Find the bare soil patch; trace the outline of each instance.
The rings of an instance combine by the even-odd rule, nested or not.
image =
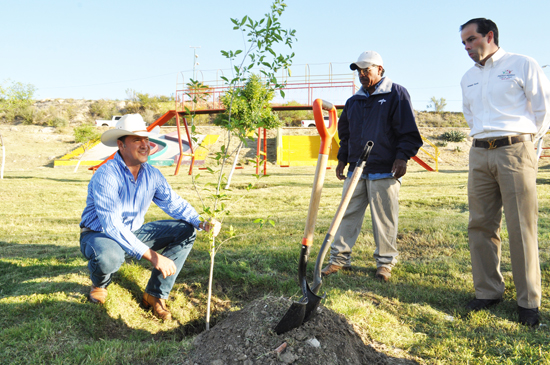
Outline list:
[[[247,305],[241,310],[230,313],[227,318],[219,322],[215,326],[196,337],[187,364],[206,365],[245,364],[243,365],[263,364],[339,365],[349,364],[418,364],[411,359],[391,357],[376,350],[376,345],[361,337],[345,317],[321,305],[316,316],[301,326],[281,335],[276,334],[273,329],[289,308],[293,301],[284,298],[268,296],[256,300]]]

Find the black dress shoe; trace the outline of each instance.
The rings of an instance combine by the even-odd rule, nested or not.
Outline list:
[[[519,306],[518,307],[519,317],[519,321],[521,324],[533,327],[538,325],[540,322],[540,316],[538,308],[526,308]]]
[[[466,305],[466,309],[470,310],[471,311],[478,311],[495,305],[501,302],[503,298],[495,299],[478,299],[476,298],[472,300]]]

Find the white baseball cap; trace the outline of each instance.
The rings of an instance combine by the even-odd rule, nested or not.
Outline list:
[[[145,137],[157,136],[160,128],[155,128],[152,132],[148,132],[146,124],[140,114],[126,114],[117,121],[115,128],[104,132],[101,137],[101,142],[107,146],[112,147],[117,147],[117,140],[121,137],[131,135]]]
[[[368,51],[361,53],[358,59],[355,63],[350,63],[350,69],[355,70],[358,68],[364,69],[370,66],[374,65],[383,66],[383,61],[381,57],[377,52],[373,51]]]

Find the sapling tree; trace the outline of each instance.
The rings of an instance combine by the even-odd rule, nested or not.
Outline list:
[[[264,17],[257,21],[246,15],[241,20],[232,18],[233,29],[242,32],[246,40],[244,49],[224,51],[220,51],[230,62],[232,70],[231,78],[223,76],[221,77],[229,87],[228,93],[229,97],[226,115],[220,124],[227,131],[225,141],[215,156],[217,164],[216,170],[209,168],[208,172],[216,176],[216,182],[212,188],[209,198],[210,205],[201,198],[203,205],[203,213],[215,219],[222,220],[229,213],[228,206],[231,197],[225,192],[221,193],[221,187],[226,181],[224,170],[227,160],[239,149],[229,150],[232,137],[239,138],[242,142],[246,137],[246,129],[257,129],[263,122],[259,119],[255,119],[257,123],[249,128],[244,128],[240,119],[234,118],[234,106],[238,105],[236,88],[243,86],[254,68],[261,67],[260,72],[265,88],[272,91],[278,90],[284,98],[284,83],[277,80],[276,73],[281,70],[289,70],[294,53],[286,54],[276,52],[276,46],[292,48],[292,44],[296,39],[295,30],[283,28],[279,20],[287,5],[281,0],[274,0],[268,13]],[[211,262],[208,289],[206,324],[206,329],[210,329],[210,310],[212,290],[214,259],[218,248],[215,238],[210,235],[210,248]],[[195,189],[199,192],[197,185],[198,175],[192,178]],[[230,228],[230,236],[236,236],[235,231]],[[256,179],[260,179],[260,175],[255,175]],[[253,188],[250,183],[247,188]]]

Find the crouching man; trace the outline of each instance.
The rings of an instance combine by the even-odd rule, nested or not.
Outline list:
[[[119,146],[114,158],[99,168],[90,180],[85,208],[82,214],[80,242],[81,251],[88,261],[88,265],[92,286],[89,298],[92,302],[103,304],[108,296],[107,288],[115,274],[128,256],[139,260],[143,258],[151,262],[153,269],[144,293],[142,303],[145,308],[152,308],[154,315],[163,320],[171,320],[171,314],[165,302],[184,263],[195,241],[196,229],[211,232],[215,237],[221,229],[221,223],[213,220],[201,222],[198,214],[192,206],[174,192],[160,171],[147,163],[150,150],[149,133],[141,116],[136,114],[122,116],[114,129],[104,132],[101,138],[102,143],[111,147]],[[174,220],[164,220],[143,224],[145,214],[152,201]]]

